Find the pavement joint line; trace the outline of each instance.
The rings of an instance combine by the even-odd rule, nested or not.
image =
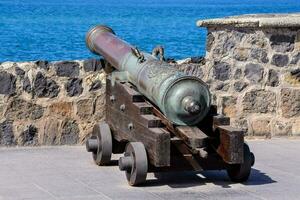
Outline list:
[[[146,191],[145,188],[139,188],[141,189],[145,192],[146,192],[158,198],[158,199],[165,200],[165,198],[163,198],[159,195],[149,191]]]
[[[266,198],[264,198],[260,196],[257,194],[256,193],[256,192],[249,191],[246,189],[241,189],[241,190],[246,192],[252,196],[259,199],[264,200],[269,200]]]
[[[98,194],[96,195],[81,195],[73,196],[69,198],[70,200],[75,199],[81,198],[79,199],[83,198],[86,198],[99,197],[103,198],[103,196]],[[61,200],[62,199],[64,200],[69,197],[63,196],[62,197],[58,197],[57,200]]]
[[[239,184],[239,185],[243,186],[238,188],[252,196],[261,200],[269,200],[267,199],[262,197],[257,194],[255,193],[257,192],[254,192],[250,191],[245,188],[245,185],[241,184]]]
[[[89,189],[95,192],[100,195],[101,195],[106,198],[110,200],[114,200],[108,196],[100,191],[97,190],[92,187],[88,184],[85,183],[79,179],[71,177],[69,177],[71,176],[66,174],[66,177],[67,175],[70,179],[71,178],[78,183],[81,183],[79,184],[84,185],[84,187]]]
[[[52,197],[53,198],[57,200],[58,198],[53,194],[49,191],[41,186],[35,183],[33,183],[34,186],[40,190],[46,193]]]

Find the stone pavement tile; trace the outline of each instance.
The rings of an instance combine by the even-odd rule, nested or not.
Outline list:
[[[27,184],[27,186],[21,186],[23,187],[15,186],[12,185],[8,186],[0,187],[0,200],[8,200],[35,199],[53,199],[53,197],[48,193],[44,191],[39,189],[39,188],[32,184]]]
[[[300,165],[300,157],[297,155],[300,150],[300,139],[297,143],[293,140],[274,139],[270,140],[259,140],[249,141],[249,145],[256,156],[256,163],[252,171],[251,177],[247,183],[243,184],[236,184],[229,182],[227,175],[225,171],[207,171],[202,173],[186,172],[179,172],[167,173],[167,175],[160,175],[158,180],[153,173],[149,173],[146,184],[140,187],[128,187],[124,172],[120,172],[116,165],[101,167],[94,164],[90,154],[85,151],[84,147],[47,147],[23,149],[19,148],[14,149],[0,150],[0,188],[14,188],[16,189],[0,190],[0,200],[5,199],[18,199],[22,198],[22,193],[26,194],[25,199],[37,200],[38,199],[76,199],[74,200],[83,199],[147,199],[220,199],[224,200],[229,199],[276,199],[299,199],[300,193],[300,176],[298,172]],[[120,155],[113,155],[113,159],[117,160]],[[14,190],[13,194],[10,190]]]
[[[182,199],[197,200],[201,199],[206,200],[206,199],[211,200],[228,199],[245,200],[254,200],[256,199],[261,200],[262,198],[255,196],[251,196],[243,191],[231,189],[221,190],[215,188],[211,191],[201,191],[188,189],[172,191],[163,192],[163,193],[158,191],[157,193],[165,199]]]
[[[101,195],[99,196],[86,196],[76,197],[72,197],[72,199],[70,199],[70,197],[59,198],[56,200],[110,200],[109,198],[105,198]]]
[[[95,190],[100,192],[112,199],[137,200],[141,200],[139,199],[146,200],[158,200],[163,199],[163,198],[156,194],[152,193],[140,188],[141,187],[131,187],[124,181],[119,181],[121,182],[117,182],[114,184],[107,185],[98,183],[98,182],[92,184],[91,187]]]
[[[22,178],[23,177],[18,177],[17,173],[14,172],[13,169],[8,169],[8,170],[1,165],[1,161],[0,164],[0,188],[4,187],[10,187],[12,186],[17,187],[21,187],[25,185],[25,187],[27,183],[28,184],[27,180]],[[16,184],[20,183],[20,185],[16,185]]]
[[[96,196],[100,194],[88,188],[84,185],[68,177],[57,175],[52,176],[50,177],[46,175],[46,176],[31,177],[31,181],[33,182],[41,188],[42,188],[50,193],[54,196],[58,198],[65,197],[74,198],[78,196],[80,197],[83,196],[95,195]]]

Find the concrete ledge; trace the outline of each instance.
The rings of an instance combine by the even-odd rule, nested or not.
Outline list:
[[[197,21],[197,26],[202,27],[224,26],[237,27],[250,27],[248,28],[258,27],[262,28],[269,27],[287,27],[285,28],[294,27],[300,27],[300,13],[292,13],[290,14],[257,14],[234,16],[229,17],[212,19],[202,20]]]

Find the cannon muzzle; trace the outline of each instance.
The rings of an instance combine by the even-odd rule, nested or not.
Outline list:
[[[178,125],[194,125],[200,122],[207,114],[209,110],[211,102],[210,93],[206,84],[200,79],[196,77],[187,75],[181,72],[173,66],[163,61],[158,60],[158,59],[150,54],[143,52],[117,37],[112,29],[106,26],[100,25],[91,29],[87,34],[86,39],[86,43],[91,52],[102,56],[115,68],[120,72],[124,72],[121,78],[123,80],[125,75],[126,80],[135,85],[139,92],[143,94],[159,108],[169,120]],[[113,72],[116,77],[121,74]]]

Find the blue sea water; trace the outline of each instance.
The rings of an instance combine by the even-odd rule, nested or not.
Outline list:
[[[164,45],[167,57],[180,58],[192,56],[204,55],[205,51],[205,29],[196,27],[196,20],[202,19],[253,13],[277,13],[300,12],[300,0],[179,0],[76,0],[0,0],[0,62],[6,61],[45,60],[58,60],[83,59],[94,57],[87,49],[84,42],[85,34],[91,26],[98,24],[105,24],[111,26],[120,37],[144,50],[149,51],[158,44]]]

